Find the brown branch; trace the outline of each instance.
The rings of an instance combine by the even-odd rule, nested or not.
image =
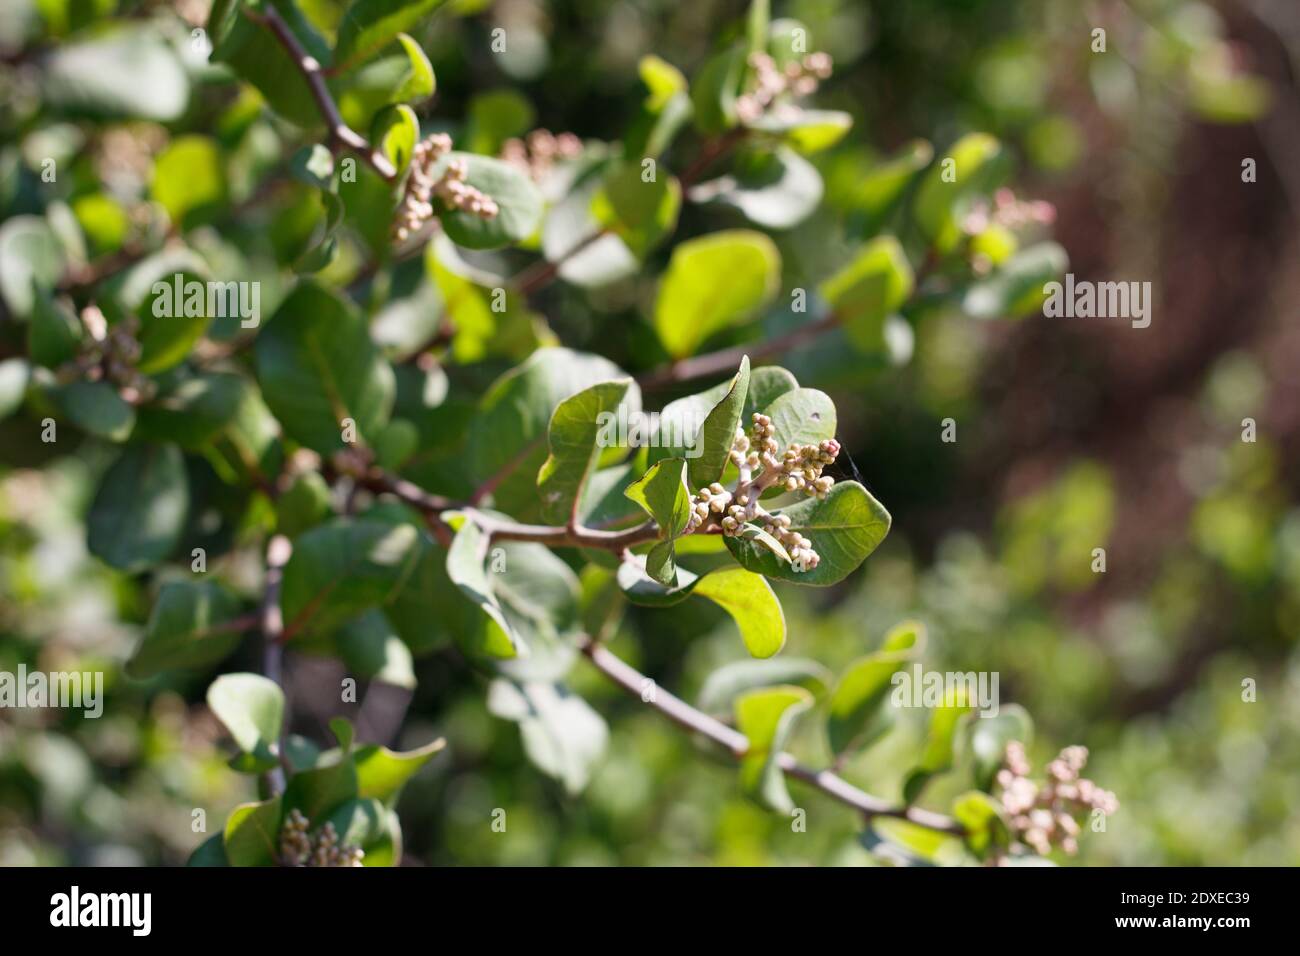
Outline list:
[[[260,609],[260,618],[264,647],[262,671],[265,676],[282,687],[283,647],[286,637],[280,601],[280,594],[284,569],[292,553],[292,544],[286,536],[276,533],[268,543],[266,557],[266,572],[263,597]],[[274,769],[266,774],[267,784],[273,794],[283,792],[286,780],[286,768],[282,766]],[[282,764],[284,750],[281,743]]]
[[[240,9],[251,20],[267,27],[286,50],[306,82],[319,111],[326,123],[332,152],[347,149],[357,154],[379,175],[389,183],[397,180],[397,172],[387,157],[372,147],[367,140],[348,126],[342,118],[328,88],[321,64],[308,53],[274,6],[268,3],[261,14],[245,6]]]
[[[611,531],[573,525],[565,526],[533,525],[500,518],[474,510],[472,503],[455,502],[437,495],[431,495],[411,482],[391,475],[380,469],[372,469],[357,480],[358,484],[373,491],[391,494],[420,511],[447,532],[453,530],[442,517],[443,511],[462,510],[473,513],[474,520],[487,534],[489,539],[534,542],[553,547],[579,547],[606,550],[619,554],[636,545],[656,540],[660,536],[656,522],[647,521],[630,529]]]
[[[550,284],[558,275],[560,268],[568,261],[609,233],[609,228],[601,228],[584,237],[554,260],[540,260],[512,277],[508,284],[522,295],[530,296]],[[679,177],[680,186],[684,192],[715,162],[725,155],[748,135],[748,131],[742,127],[736,127],[721,136],[707,142],[697,157]]]
[[[679,180],[683,193],[691,187],[708,169],[712,164],[727,154],[748,135],[748,129],[739,126],[733,128],[723,135],[708,142],[697,157],[680,176]]]
[[[752,361],[760,361],[802,346],[839,325],[839,316],[832,312],[822,318],[765,341],[740,345],[670,363],[638,376],[637,381],[642,388],[654,389],[698,378],[733,372],[744,356],[748,355]]]
[[[776,758],[777,765],[787,775],[814,787],[834,799],[860,812],[868,820],[877,817],[899,818],[932,830],[960,835],[966,832],[957,821],[945,815],[918,807],[895,805],[863,791],[830,770],[815,771],[798,763],[792,755],[782,751]],[[744,735],[656,686],[649,704],[679,726],[708,738],[739,760],[750,751],[749,741]],[[584,637],[580,646],[583,653],[600,672],[636,699],[644,700],[642,691],[648,678],[592,639]]]

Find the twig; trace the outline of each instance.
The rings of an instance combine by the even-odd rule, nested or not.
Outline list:
[[[707,170],[715,162],[729,152],[747,136],[749,131],[745,127],[736,126],[723,135],[708,142],[697,157],[678,178],[683,192],[690,188]]]
[[[581,239],[554,260],[541,260],[516,274],[508,284],[522,295],[527,296],[534,294],[551,283],[558,275],[560,268],[568,261],[589,247],[609,233],[609,228],[600,228]],[[683,192],[715,162],[727,153],[749,133],[744,127],[736,127],[721,136],[707,142],[697,157],[678,178]]]
[[[757,343],[749,343],[686,359],[665,365],[638,376],[637,381],[642,388],[653,389],[698,378],[733,372],[744,356],[749,355],[752,361],[759,361],[800,347],[839,325],[840,319],[836,313],[832,312],[822,318],[779,336]]]
[[[397,172],[387,157],[372,147],[367,140],[348,126],[342,118],[328,88],[321,64],[304,49],[297,37],[273,5],[267,4],[260,14],[246,6],[241,7],[243,14],[253,21],[268,27],[288,53],[307,84],[319,110],[328,127],[328,133],[332,150],[347,149],[357,154],[379,175],[389,183],[397,180]]]
[[[802,765],[790,754],[781,751],[776,758],[777,764],[785,774],[814,787],[834,799],[860,812],[869,820],[875,817],[899,818],[932,830],[960,835],[966,832],[957,821],[945,815],[913,806],[894,805],[863,791],[829,770],[816,771]],[[738,760],[750,751],[749,741],[744,735],[656,686],[649,704],[673,722],[718,744]],[[584,638],[580,645],[582,652],[601,673],[634,697],[644,700],[645,676],[592,639]]]
[[[260,610],[260,618],[264,644],[262,670],[264,675],[283,687],[283,647],[285,636],[283,617],[280,605],[280,592],[284,569],[292,553],[292,544],[286,536],[279,534],[272,536],[267,546],[266,571],[263,599]],[[266,775],[271,793],[283,792],[286,780],[284,767],[277,767]],[[284,749],[282,743],[280,748],[283,763]]]
[[[541,260],[518,274],[508,283],[524,296],[532,295],[550,283],[558,274],[561,267],[568,261],[589,247],[609,233],[608,228],[601,228],[580,240],[554,260]]]

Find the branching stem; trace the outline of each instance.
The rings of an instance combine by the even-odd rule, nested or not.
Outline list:
[[[343,149],[356,153],[380,176],[389,183],[397,180],[397,172],[386,156],[374,149],[366,139],[347,125],[342,118],[327,85],[324,71],[320,63],[308,53],[274,6],[267,3],[262,13],[245,6],[241,8],[246,17],[267,27],[289,54],[308,86],[319,111],[327,125],[331,149],[336,153]]]
[[[932,830],[959,835],[965,831],[957,821],[945,815],[914,806],[895,805],[863,791],[830,770],[814,770],[801,764],[788,752],[777,754],[777,764],[786,775],[812,786],[833,799],[862,813],[865,818],[886,817],[902,819]],[[679,726],[708,738],[739,760],[750,750],[748,739],[742,734],[655,685],[648,704]],[[634,697],[643,700],[648,678],[594,640],[584,637],[580,649],[600,673]]]

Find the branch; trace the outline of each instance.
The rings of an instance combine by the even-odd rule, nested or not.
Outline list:
[[[367,140],[348,126],[342,118],[328,88],[321,64],[304,49],[297,37],[273,5],[267,4],[262,14],[242,6],[242,12],[251,20],[269,28],[288,53],[307,84],[319,110],[328,127],[330,143],[333,151],[345,148],[357,154],[386,181],[393,182],[397,179],[397,172],[387,157],[373,148]]]
[[[966,832],[957,821],[942,814],[912,806],[897,806],[864,792],[830,770],[816,771],[799,764],[790,753],[782,752],[776,756],[777,764],[785,774],[816,788],[828,796],[862,813],[867,820],[876,817],[899,818],[932,830],[960,835]],[[708,738],[729,752],[737,760],[749,752],[749,741],[744,735],[656,686],[650,705],[679,726]],[[581,651],[601,673],[637,699],[642,699],[645,676],[592,639],[584,637],[580,646]]]
[[[474,510],[473,503],[461,503],[428,493],[411,482],[391,475],[375,467],[358,479],[358,484],[373,491],[391,494],[425,514],[435,528],[451,533],[451,527],[442,517],[443,511],[462,510],[473,513],[475,522],[488,534],[490,540],[505,540],[535,542],[552,547],[579,547],[606,550],[619,554],[631,547],[659,539],[659,529],[655,521],[648,521],[626,530],[612,531],[575,526],[555,526],[527,524],[499,518]]]
[[[760,361],[802,346],[839,325],[839,316],[832,312],[822,318],[779,336],[761,342],[744,344],[689,358],[665,365],[638,376],[637,381],[642,388],[653,389],[698,378],[732,373],[745,355],[749,355],[752,361]]]
[[[508,284],[522,295],[529,296],[550,284],[557,276],[562,265],[609,233],[609,228],[600,228],[581,239],[553,261],[542,260],[521,271],[511,278]],[[748,135],[748,129],[737,127],[706,143],[697,157],[678,178],[683,193],[715,162],[726,154]]]
[[[280,605],[280,592],[284,569],[292,553],[292,544],[286,536],[277,534],[270,539],[267,549],[265,582],[263,599],[260,610],[260,620],[264,643],[263,674],[282,687],[283,651],[285,632],[282,612]],[[283,792],[286,777],[284,768],[278,767],[266,774],[271,793]]]

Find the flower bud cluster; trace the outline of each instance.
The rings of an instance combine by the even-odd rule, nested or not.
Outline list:
[[[280,859],[282,864],[288,866],[329,867],[361,867],[364,853],[359,847],[341,843],[334,825],[328,821],[321,827],[314,839],[308,832],[311,823],[298,809],[292,809],[281,830],[280,845]]]
[[[1045,200],[1020,200],[1011,189],[1003,187],[995,192],[992,204],[984,200],[976,201],[962,223],[964,231],[972,235],[979,234],[992,225],[999,225],[1012,230],[1020,229],[1035,225],[1049,225],[1056,220],[1056,206]]]
[[[742,122],[752,123],[762,118],[783,94],[801,97],[810,95],[816,91],[821,81],[828,79],[832,72],[832,57],[824,52],[809,53],[800,60],[791,60],[780,69],[769,53],[755,52],[750,55],[747,62],[754,71],[754,88],[740,96],[736,102],[736,115]]]
[[[824,499],[835,479],[821,474],[823,468],[836,460],[841,446],[832,438],[816,444],[791,444],[782,453],[774,436],[774,426],[769,416],[756,412],[752,418],[752,437],[738,429],[729,453],[730,460],[739,470],[740,478],[733,493],[717,482],[699,490],[692,500],[692,510],[686,530],[692,532],[713,521],[726,536],[739,536],[749,522],[756,521],[783,546],[790,557],[792,570],[802,572],[815,569],[821,560],[809,539],[791,528],[791,520],[787,515],[771,515],[760,504],[762,493],[770,487],[780,487],[789,492],[799,491]]]
[[[416,232],[435,215],[434,199],[449,209],[459,210],[486,219],[495,218],[501,210],[493,199],[467,183],[468,165],[464,158],[451,159],[436,176],[438,164],[452,149],[452,140],[446,133],[437,133],[421,141],[414,147],[402,202],[398,211],[394,231],[397,241],[403,241]]]
[[[532,131],[524,139],[510,138],[502,146],[499,158],[519,169],[536,182],[543,180],[557,162],[577,158],[583,152],[583,145],[579,137],[568,131],[557,135],[546,129],[541,128]]]
[[[68,362],[56,373],[60,380],[70,381],[83,378],[92,382],[106,380],[116,386],[123,399],[132,405],[149,400],[156,394],[157,387],[155,382],[135,367],[143,352],[139,337],[141,325],[139,317],[129,314],[111,328],[97,306],[91,305],[83,309],[81,315],[82,325],[89,331],[91,341],[76,358]]]
[[[1097,810],[1108,815],[1118,810],[1118,802],[1113,793],[1080,776],[1088,756],[1087,748],[1080,746],[1067,747],[1046,767],[1047,779],[1041,786],[1029,778],[1030,768],[1022,743],[1014,741],[1007,745],[1003,768],[997,772],[996,781],[1001,790],[1001,801],[1010,819],[1014,837],[1041,855],[1047,855],[1055,845],[1071,856],[1077,852],[1081,818]]]

